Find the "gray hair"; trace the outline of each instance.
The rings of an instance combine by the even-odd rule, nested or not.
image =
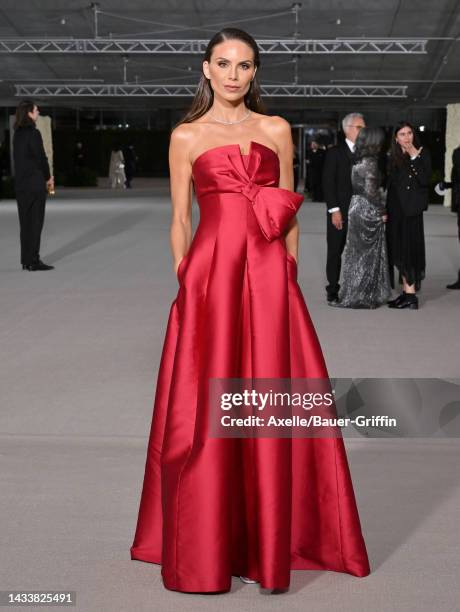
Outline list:
[[[347,114],[343,119],[342,122],[342,128],[344,132],[346,127],[346,126],[351,124],[352,123],[354,119],[358,118],[364,121],[364,115],[360,113],[355,112]]]

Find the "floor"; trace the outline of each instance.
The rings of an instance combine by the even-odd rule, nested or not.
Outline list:
[[[137,513],[157,371],[168,312],[178,288],[172,267],[169,245],[170,208],[167,181],[160,180],[144,189],[112,193],[108,190],[67,190],[48,201],[41,253],[44,261],[57,267],[46,273],[23,272],[19,265],[17,209],[14,202],[0,201],[0,340],[0,380],[1,396],[0,429],[2,556],[2,589],[76,590],[78,610],[86,612],[168,610],[250,610],[271,610],[283,606],[296,610],[359,612],[376,611],[451,611],[458,608],[460,557],[459,515],[460,495],[458,471],[460,452],[459,438],[347,439],[346,443],[372,574],[362,579],[332,572],[292,572],[290,592],[271,596],[234,578],[232,591],[224,595],[190,595],[170,592],[163,588],[159,566],[131,560],[129,554]],[[460,293],[444,287],[455,279],[460,262],[455,216],[442,207],[432,206],[425,215],[428,274],[420,296],[420,311],[393,311],[385,307],[372,311],[347,311],[328,307],[324,299],[325,232],[324,205],[305,201],[299,214],[301,233],[298,279],[322,345],[331,377],[356,378],[376,377],[459,378],[458,316]]]

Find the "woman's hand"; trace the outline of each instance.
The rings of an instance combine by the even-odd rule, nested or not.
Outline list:
[[[388,215],[386,214],[381,217],[383,222],[386,223],[388,219]]]
[[[177,273],[180,265],[184,257],[183,255],[178,261],[178,262],[174,264],[174,271],[177,279]]]
[[[418,150],[413,144],[411,144],[403,146],[403,149],[412,157],[418,156],[422,150],[423,148],[424,147],[420,147]]]
[[[337,230],[342,230],[343,224],[343,220],[341,211],[336,211],[332,213],[331,214],[331,219],[332,223]]]

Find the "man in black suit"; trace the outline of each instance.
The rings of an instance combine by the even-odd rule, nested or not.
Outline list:
[[[352,193],[351,172],[353,161],[354,144],[361,128],[365,127],[365,122],[362,113],[349,113],[342,121],[342,126],[345,137],[345,141],[327,150],[323,171],[323,192],[327,207],[327,261],[326,272],[328,283],[326,287],[328,304],[338,301],[339,284],[341,265],[341,257],[345,246],[347,229],[348,211]]]
[[[54,190],[54,179],[50,174],[49,164],[46,156],[41,135],[35,124],[39,115],[39,109],[32,101],[24,100],[18,106],[16,112],[15,132],[13,139],[13,149],[15,173],[15,187],[20,225],[21,257],[22,269],[32,271],[53,269],[53,266],[47,265],[40,260],[39,254],[41,234],[43,226],[47,193],[47,189]]]
[[[323,166],[324,168],[325,151],[317,141],[312,141],[310,145],[310,150],[308,153],[306,162],[307,164],[307,172],[309,189],[311,193],[313,202],[323,201],[322,178]]]

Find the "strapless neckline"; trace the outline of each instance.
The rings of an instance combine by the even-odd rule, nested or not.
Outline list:
[[[278,161],[279,161],[278,155],[272,148],[257,141],[250,140],[249,145],[249,150],[247,154],[243,154],[241,151],[241,146],[237,143],[233,143],[222,145],[216,146],[206,150],[202,153],[194,160],[192,164],[192,169],[195,165],[201,158],[214,151],[227,148],[235,149],[241,157],[249,157],[253,152],[253,145],[261,147],[267,150],[275,156]]]

